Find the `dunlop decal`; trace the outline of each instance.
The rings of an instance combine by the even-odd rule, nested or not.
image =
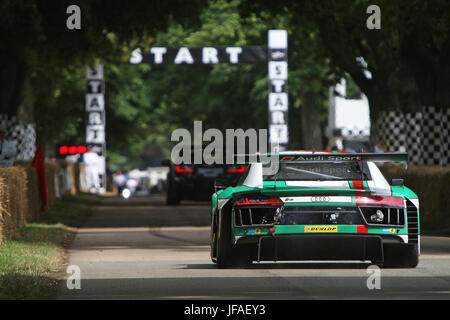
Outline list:
[[[338,227],[336,226],[304,226],[304,231],[305,233],[318,232],[338,232]]]

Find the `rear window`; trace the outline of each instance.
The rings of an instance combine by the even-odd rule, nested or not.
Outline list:
[[[371,180],[370,172],[366,162],[347,162],[325,163],[303,163],[293,162],[291,163],[287,162],[285,163],[281,163],[277,174],[264,176],[264,181],[284,180],[291,181],[297,181],[301,180],[312,181],[326,181],[349,180]]]

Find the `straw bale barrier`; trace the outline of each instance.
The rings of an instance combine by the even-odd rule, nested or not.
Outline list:
[[[38,175],[36,169],[32,167],[30,162],[25,162],[21,161],[16,163],[14,167],[6,167],[0,168],[0,240],[13,237],[18,229],[26,223],[37,220],[46,212],[41,212],[41,196],[38,181]],[[48,204],[47,208],[51,207],[60,196],[67,193],[76,194],[80,191],[79,172],[79,168],[78,164],[68,163],[62,160],[49,161],[45,163]]]
[[[420,166],[412,165],[405,169],[402,165],[386,164],[380,168],[383,173],[390,183],[391,178],[404,178],[406,186],[414,191],[419,197],[421,221],[423,227],[433,229],[438,229],[450,226],[450,167],[432,166]]]
[[[0,168],[0,239],[13,237],[17,228],[29,221],[34,220],[40,217],[40,194],[38,188],[36,169],[29,167],[25,167],[13,166],[15,167]]]

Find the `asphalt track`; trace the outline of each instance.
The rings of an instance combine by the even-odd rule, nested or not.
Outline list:
[[[327,262],[255,263],[250,269],[217,269],[209,258],[209,207],[207,203],[188,202],[176,207],[165,206],[163,196],[152,197],[124,200],[117,198],[105,198],[94,208],[94,212],[78,233],[69,251],[69,264],[79,266],[81,271],[81,289],[68,290],[64,278],[61,282],[58,298],[65,299],[284,299],[450,299],[450,238],[422,236],[421,260],[416,269],[381,269],[380,289],[369,290],[367,286],[369,262]]]

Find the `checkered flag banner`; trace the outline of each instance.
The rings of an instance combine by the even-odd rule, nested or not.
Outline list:
[[[10,116],[4,114],[0,114],[0,126],[5,129],[5,139],[8,140],[14,141],[16,145],[18,153],[16,159],[17,160],[31,161],[35,155],[36,149],[36,128],[34,124],[28,124],[24,125],[20,124],[15,116],[10,117]]]
[[[375,122],[374,140],[381,142],[385,152],[408,152],[409,156],[409,163],[419,165],[440,165],[445,166],[450,162],[449,145],[449,133],[450,108],[440,109],[432,106],[428,106],[423,108],[420,112],[404,114],[398,111],[393,111],[383,112]]]

